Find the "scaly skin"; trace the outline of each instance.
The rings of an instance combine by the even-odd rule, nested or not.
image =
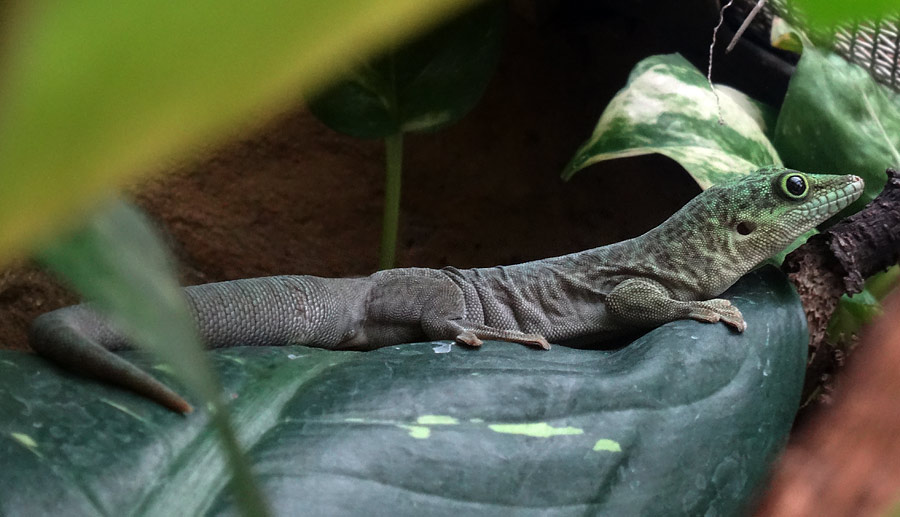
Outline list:
[[[498,339],[549,349],[549,342],[568,344],[596,343],[615,336],[685,318],[708,322],[722,321],[739,332],[747,327],[739,310],[727,300],[715,298],[750,270],[859,197],[864,182],[856,176],[813,175],[770,166],[732,183],[710,187],[655,229],[633,239],[577,253],[510,266],[461,270],[449,267],[443,269],[405,268],[378,272],[366,278],[332,279],[307,276],[285,276],[238,280],[185,288],[203,338],[213,347],[300,344],[331,349],[366,350],[424,339],[447,339],[478,347],[484,339]],[[183,399],[141,370],[109,351],[128,347],[127,341],[87,306],[79,305],[44,314],[33,322],[29,341],[34,350],[64,367],[122,385],[180,412],[192,409]]]

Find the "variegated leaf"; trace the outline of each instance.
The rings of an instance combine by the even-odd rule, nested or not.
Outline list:
[[[563,173],[563,178],[568,179],[577,171],[602,160],[657,153],[670,157],[683,166],[703,189],[737,175],[746,174],[762,166],[775,164],[780,165],[781,161],[766,133],[774,126],[774,113],[768,108],[736,90],[723,86],[716,86],[718,97],[710,88],[704,75],[679,54],[651,56],[635,66],[626,85],[611,101],[602,115],[591,138],[578,151]]]
[[[877,196],[886,181],[885,168],[900,166],[900,95],[874,80],[864,68],[848,62],[836,54],[807,45],[790,83],[777,123],[774,140],[788,165],[805,171],[841,174],[857,174],[866,181],[866,190],[863,196],[844,211],[842,215],[856,212]]]

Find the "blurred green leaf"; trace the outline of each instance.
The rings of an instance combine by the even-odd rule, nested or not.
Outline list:
[[[792,26],[785,20],[779,17],[775,17],[772,22],[770,36],[770,42],[773,47],[792,52],[797,54],[801,54],[803,49],[803,35]]]
[[[847,337],[858,334],[860,329],[882,313],[882,307],[879,301],[867,290],[863,291],[852,296],[843,295],[828,325],[827,332],[829,340],[838,343],[846,341]]]
[[[839,56],[808,46],[804,50],[796,71],[792,78],[778,120],[775,133],[775,145],[787,166],[810,172],[860,175],[866,182],[866,191],[860,199],[843,212],[843,214],[859,210],[880,192],[886,180],[885,169],[891,166],[900,166],[900,97],[885,87],[875,82],[864,69],[847,62]]]
[[[864,19],[875,19],[888,15],[900,13],[900,6],[896,0],[792,0],[792,6],[802,11],[812,24],[825,28],[830,27],[842,22],[857,21]]]
[[[336,2],[313,0],[263,0],[256,2],[229,0],[197,0],[186,2],[83,0],[34,0],[5,6],[0,91],[0,260],[7,259],[76,210],[83,210],[132,177],[159,167],[162,160],[235,132],[235,124],[255,125],[301,94],[313,93],[352,62],[357,62],[469,4],[472,0],[393,0],[347,0]]]
[[[82,229],[71,232],[56,239],[39,254],[40,260],[59,274],[109,318],[133,343],[155,352],[168,363],[179,378],[214,408],[214,421],[218,427],[233,468],[234,488],[243,496],[238,498],[245,504],[245,514],[264,512],[264,505],[251,476],[248,465],[235,439],[221,395],[221,389],[202,344],[165,247],[150,225],[136,209],[121,202],[112,202],[92,217]]]
[[[563,172],[563,178],[568,179],[577,171],[603,160],[653,153],[659,153],[674,159],[686,169],[702,188],[731,179],[736,175],[746,174],[766,165],[777,165],[782,162],[766,135],[775,120],[771,110],[736,90],[723,86],[717,86],[718,102],[704,75],[679,54],[651,56],[635,66],[625,87],[616,94],[603,113],[592,136],[579,150]],[[719,105],[725,124],[719,124]]]
[[[749,325],[742,335],[721,325],[682,320],[659,327],[617,350],[579,350],[555,345],[551,351],[530,350],[511,343],[487,342],[478,351],[444,343],[406,344],[363,353],[298,347],[246,347],[210,352],[225,383],[239,437],[251,446],[254,470],[277,515],[493,516],[498,515],[608,516],[739,515],[766,476],[770,464],[786,440],[799,402],[808,336],[805,318],[796,293],[781,273],[770,268],[746,276],[726,294],[742,309]],[[232,515],[233,503],[222,488],[229,477],[220,457],[209,452],[215,446],[202,408],[188,420],[128,392],[51,370],[32,355],[0,350],[0,514],[9,515],[89,515]]]
[[[877,300],[882,300],[897,286],[900,281],[900,266],[894,265],[886,271],[872,276],[866,282],[866,287]]]
[[[505,14],[505,2],[490,1],[433,31],[374,60],[357,65],[342,79],[314,98],[310,105],[312,112],[332,129],[359,138],[382,138],[404,132],[435,130],[457,121],[474,106],[483,93],[495,69],[500,51]]]
[[[883,312],[883,308],[881,302],[888,293],[896,287],[900,278],[900,267],[895,265],[886,271],[872,276],[866,281],[864,290],[852,296],[843,295],[829,323],[827,331],[830,341],[838,343],[845,342],[847,337],[858,335],[862,328]]]
[[[774,265],[780,267],[786,256],[805,243],[809,238],[818,233],[817,229],[814,229],[807,232],[798,238],[786,248],[769,259],[768,261]]]
[[[192,389],[209,399],[220,392],[211,371],[181,286],[177,282],[173,263],[160,239],[141,213],[131,206],[120,201],[115,201],[105,205],[78,230],[61,235],[38,253],[39,260],[60,275],[82,295],[110,317],[114,324],[141,346],[153,351],[166,359]]]

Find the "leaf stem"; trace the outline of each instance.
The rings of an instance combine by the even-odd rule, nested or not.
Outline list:
[[[271,515],[268,506],[259,489],[248,462],[235,434],[227,408],[222,398],[218,396],[213,400],[210,417],[219,433],[221,443],[228,461],[232,475],[230,483],[238,507],[242,515],[246,517],[265,517]]]
[[[388,269],[394,266],[398,232],[399,212],[401,189],[403,142],[402,132],[398,132],[385,138],[386,159],[386,175],[381,244],[379,258],[379,269]]]

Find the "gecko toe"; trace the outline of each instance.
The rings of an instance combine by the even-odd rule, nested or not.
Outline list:
[[[551,346],[549,342],[542,336],[537,336],[540,338],[539,339],[535,341],[536,347],[537,346],[544,350],[550,350]]]
[[[524,334],[518,341],[522,344],[539,348],[545,350],[550,350],[551,346],[544,336],[537,334]]]
[[[724,299],[714,299],[700,302],[693,306],[690,315],[691,318],[706,322],[713,323],[721,321],[736,331],[740,333],[746,330],[746,323],[739,309],[729,301]]]
[[[732,305],[727,309],[722,310],[720,313],[721,320],[728,325],[736,330],[737,332],[742,333],[746,328],[746,323],[740,311]]]
[[[458,342],[469,346],[474,348],[478,348],[483,345],[483,341],[477,337],[474,333],[469,331],[465,331],[457,335],[455,339]]]
[[[722,321],[739,333],[745,332],[746,328],[746,322],[739,316],[736,318],[723,318]]]

